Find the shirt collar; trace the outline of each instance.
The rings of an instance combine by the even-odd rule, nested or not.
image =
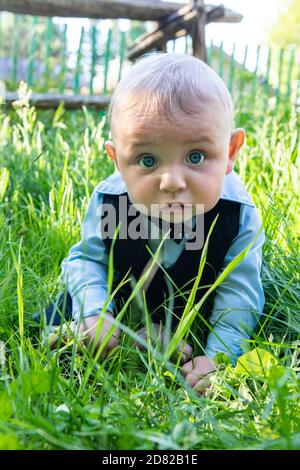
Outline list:
[[[254,204],[250,196],[246,190],[243,183],[238,175],[233,171],[231,173],[225,176],[224,181],[223,188],[220,199],[223,199],[241,203],[254,207]],[[97,185],[95,189],[97,192],[109,194],[120,194],[127,193],[127,189],[124,181],[119,171],[115,171],[114,173],[104,180]]]
[[[108,194],[120,194],[127,193],[127,189],[124,181],[120,173],[121,172],[116,171],[108,177],[97,185],[95,189],[98,192]]]

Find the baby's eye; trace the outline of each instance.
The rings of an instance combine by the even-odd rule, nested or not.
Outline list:
[[[156,165],[156,160],[153,156],[149,155],[145,155],[138,160],[138,164],[143,168],[151,168]]]
[[[203,154],[201,152],[197,151],[191,151],[187,157],[188,164],[189,163],[195,164],[193,165],[199,164],[203,162],[205,158]]]

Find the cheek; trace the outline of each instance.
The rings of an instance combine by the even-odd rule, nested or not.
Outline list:
[[[203,172],[200,177],[199,177],[191,183],[191,188],[193,196],[193,199],[201,201],[208,204],[215,204],[219,198],[221,194],[222,190],[224,177],[223,172],[219,171],[216,169],[213,171]]]
[[[139,178],[132,174],[126,178],[125,174],[123,177],[127,187],[129,195],[133,203],[138,203],[151,204],[155,200],[155,196],[157,193],[155,186],[152,181],[148,180],[144,178]]]

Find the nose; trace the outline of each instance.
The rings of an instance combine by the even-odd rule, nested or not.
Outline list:
[[[160,184],[160,190],[163,191],[173,192],[173,193],[182,191],[187,188],[186,187],[186,183],[183,175],[178,168],[175,168],[164,171],[165,172],[161,175]]]

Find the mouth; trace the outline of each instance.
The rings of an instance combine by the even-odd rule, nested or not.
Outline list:
[[[191,206],[191,204],[185,203],[178,201],[174,202],[167,202],[160,205],[160,207],[170,207],[179,206],[183,207],[187,206]]]
[[[161,204],[160,206],[160,210],[163,211],[182,211],[192,207],[192,204],[188,204],[179,202],[174,202],[176,203],[169,203]]]

